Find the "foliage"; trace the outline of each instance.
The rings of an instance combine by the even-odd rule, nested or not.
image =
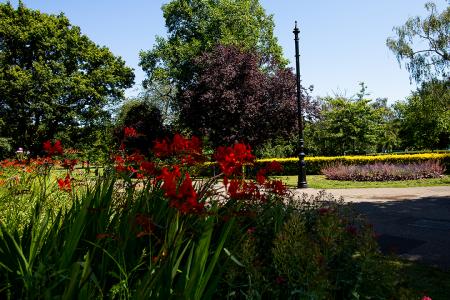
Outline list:
[[[397,27],[393,27],[397,37],[387,39],[386,43],[389,49],[395,53],[399,62],[405,60],[406,69],[410,72],[411,78],[418,82],[428,81],[430,79],[442,78],[444,79],[449,77],[448,69],[450,62],[450,6],[447,6],[442,12],[438,12],[435,4],[431,2],[427,2],[425,7],[429,15],[424,18],[416,17],[409,18],[403,26]]]
[[[284,207],[278,206],[262,206],[256,222],[247,231],[246,236],[234,256],[238,262],[227,275],[229,290],[223,291],[222,298],[240,299],[244,296],[251,299],[348,299],[352,297],[371,298],[388,298],[396,293],[398,282],[392,269],[380,263],[380,253],[378,252],[372,229],[348,207],[337,201],[331,196],[322,193],[310,199],[306,198],[291,202]]]
[[[180,99],[181,108],[180,115],[181,122],[191,129],[197,135],[206,135],[215,147],[237,141],[244,141],[255,147],[270,139],[289,137],[296,128],[296,114],[297,110],[295,92],[295,78],[290,69],[278,68],[272,73],[267,73],[260,69],[258,56],[231,46],[218,46],[210,52],[205,53],[195,60],[195,65],[198,69],[197,76],[187,87]],[[304,101],[307,107],[313,107],[312,103]]]
[[[161,139],[169,135],[170,131],[163,123],[161,112],[158,108],[146,102],[139,100],[132,100],[125,103],[119,112],[118,117],[114,131],[114,135],[117,147],[123,141],[126,148],[131,149],[137,149],[143,154],[147,155],[154,142],[158,139]],[[124,128],[133,128],[136,132],[135,134],[124,136],[125,132]]]
[[[394,107],[399,119],[399,135],[402,141],[402,147],[416,149],[444,149],[450,147],[450,81],[434,81],[423,83],[421,88],[415,92],[404,102],[397,102]]]
[[[442,270],[438,268],[422,264],[395,258],[391,258],[389,262],[397,271],[402,274],[405,279],[405,283],[407,287],[423,298],[416,298],[419,299],[426,299],[424,290],[430,299],[437,300],[444,300],[448,298],[448,290],[450,290],[450,272]]]
[[[370,165],[346,165],[340,164],[327,166],[321,170],[327,179],[336,180],[361,181],[382,181],[405,180],[413,180],[425,178],[438,178],[442,176],[444,172],[444,168],[439,163],[432,161],[427,161],[421,163],[401,164],[377,163]]]
[[[0,137],[0,159],[5,157],[11,152],[12,148],[10,144],[11,141],[10,140],[12,139],[8,138]]]
[[[269,158],[276,157],[280,158],[287,157],[291,157],[295,155],[295,150],[297,147],[297,139],[293,136],[283,139],[278,137],[272,140],[267,140],[264,144],[260,146],[255,149],[255,153],[258,158]]]
[[[33,190],[23,191],[35,205],[26,219],[21,219],[22,226],[2,221],[0,225],[0,277],[2,298],[106,298],[207,299],[229,297],[277,296],[296,297],[299,289],[311,295],[346,295],[350,292],[381,298],[393,296],[398,283],[394,274],[379,263],[381,258],[369,227],[345,207],[322,194],[313,202],[300,202],[292,198],[286,188],[280,181],[267,179],[266,175],[280,167],[272,162],[259,172],[256,181],[243,179],[242,166],[252,164],[255,158],[246,144],[236,144],[231,147],[219,147],[214,155],[222,175],[206,181],[192,181],[189,174],[192,166],[202,161],[200,141],[195,138],[188,139],[176,134],[173,139],[158,141],[152,150],[155,160],[149,160],[138,153],[127,154],[124,150],[119,151],[109,169],[102,178],[80,190],[82,182],[78,183],[72,178],[76,162],[61,157],[65,152],[58,141],[45,143],[47,156],[29,172],[36,182],[27,185]],[[310,282],[299,282],[285,275],[303,268],[312,274],[319,274],[327,276]],[[57,158],[61,158],[61,165],[66,167],[67,176],[41,182],[42,176],[49,178]],[[19,172],[34,166],[23,162],[2,162],[2,170],[12,168]],[[71,197],[67,207],[53,206],[47,201],[58,198],[58,193]],[[8,193],[16,188],[16,184],[0,187],[9,190],[3,201],[15,201],[17,194]],[[299,252],[297,247],[306,243],[315,245],[311,249],[318,252]],[[285,235],[295,235],[294,248],[287,249]],[[307,264],[287,267],[292,258],[300,259]],[[217,190],[217,178],[224,176],[221,191]],[[297,231],[293,223],[295,219],[300,220],[302,231]],[[312,260],[310,255],[321,255],[324,259]],[[332,289],[316,282],[330,282]],[[292,256],[286,256],[286,250],[292,251]],[[20,211],[29,211],[24,207],[19,207]],[[309,231],[308,235],[297,234]]]
[[[235,202],[233,206],[223,207],[224,200],[249,195],[234,184],[244,182],[232,176],[239,173],[241,164],[254,158],[244,145],[220,149],[216,155],[220,164],[227,167],[227,174],[231,179],[229,193],[225,195],[216,192],[214,188],[217,178],[195,187],[188,173],[190,165],[200,158],[202,152],[198,139],[187,139],[175,134],[174,138],[155,143],[154,155],[158,160],[150,161],[136,152],[130,155],[123,151],[117,155],[112,169],[93,186],[89,185],[86,191],[77,191],[70,172],[64,177],[57,180],[41,180],[43,176],[48,178],[56,158],[65,153],[59,141],[45,143],[44,147],[48,156],[35,163],[8,161],[2,162],[2,170],[10,169],[32,175],[32,181],[25,183],[31,189],[19,191],[31,201],[19,210],[27,212],[30,204],[35,204],[34,210],[18,223],[4,222],[0,224],[1,295],[6,298],[32,298],[38,296],[70,298],[104,297],[119,298],[156,298],[164,299],[181,297],[190,299],[211,298],[221,273],[216,264],[227,261],[222,252],[232,228],[237,235],[241,230],[236,226],[235,217],[245,199]],[[1,182],[7,189],[4,200],[17,200],[17,183]],[[67,207],[52,206],[50,199],[59,199],[54,194],[70,195],[71,201]],[[63,159],[62,164],[72,170],[75,162]],[[268,196],[272,193],[267,184]],[[228,249],[233,249],[233,245],[227,245]],[[51,185],[59,188],[50,190]],[[15,226],[23,222],[23,226]]]
[[[59,135],[74,147],[77,142],[91,143],[96,131],[100,128],[104,128],[105,121],[109,120],[109,114],[105,109],[108,105],[116,103],[122,98],[124,89],[132,85],[134,76],[131,68],[126,67],[122,59],[114,56],[106,47],[99,47],[81,32],[80,28],[72,25],[64,15],[50,15],[26,8],[21,2],[16,10],[9,2],[0,6],[0,113],[3,122],[0,131],[3,138],[11,138],[12,150],[20,147],[37,152],[43,141]]]
[[[184,84],[194,78],[195,70],[192,65],[192,59],[204,52],[210,51],[218,44],[237,46],[251,52],[256,52],[260,54],[264,63],[274,60],[285,66],[286,62],[282,57],[282,50],[273,34],[274,26],[272,16],[266,14],[258,0],[242,0],[236,1],[222,0],[218,1],[196,0],[191,1],[183,0],[172,0],[162,7],[168,33],[168,38],[158,37],[152,50],[140,52],[140,65],[148,76],[144,81],[144,86],[152,90],[152,93],[163,95],[169,105],[174,104],[173,110],[178,111],[178,104],[173,98],[184,88]]]
[[[327,155],[335,155],[369,153],[377,152],[377,148],[390,147],[382,135],[388,131],[389,111],[385,104],[380,105],[380,101],[371,102],[371,100],[360,98],[354,100],[340,96],[335,98],[328,97],[322,99],[323,103],[320,116],[316,122],[310,122],[305,128],[305,132],[306,148],[314,154]]]

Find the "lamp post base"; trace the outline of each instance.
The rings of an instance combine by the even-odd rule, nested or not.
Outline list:
[[[308,186],[306,182],[300,182],[297,184],[297,188],[303,189],[304,188],[308,188]]]

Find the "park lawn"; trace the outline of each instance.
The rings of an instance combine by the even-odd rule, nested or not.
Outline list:
[[[308,187],[318,189],[334,189],[357,188],[388,188],[392,187],[399,188],[413,187],[432,186],[450,186],[450,175],[445,175],[440,178],[423,179],[415,180],[389,181],[382,182],[358,181],[348,181],[328,180],[322,175],[310,175],[306,177],[308,186]],[[297,187],[297,176],[274,176],[273,178],[281,180],[289,187]]]

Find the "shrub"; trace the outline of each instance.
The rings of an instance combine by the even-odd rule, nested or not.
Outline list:
[[[384,263],[375,241],[372,228],[348,205],[323,192],[310,198],[305,195],[300,199],[282,204],[268,204],[260,206],[254,220],[249,219],[245,236],[240,242],[231,266],[227,268],[226,285],[221,291],[220,298],[240,299],[244,297],[266,299],[350,299],[357,296],[363,299],[388,299],[394,296],[399,285],[395,272]]]
[[[324,156],[305,156],[306,168],[307,175],[314,175],[321,174],[321,169],[330,165],[341,163],[345,165],[362,165],[380,163],[405,164],[412,163],[417,163],[427,161],[439,161],[444,167],[448,173],[450,170],[450,153],[424,153],[420,154],[407,154],[397,155],[393,154],[385,155],[375,155],[341,156],[328,157]],[[253,168],[248,169],[249,174],[256,173],[259,166],[271,161],[277,161],[283,165],[283,172],[275,175],[297,175],[298,161],[298,157],[294,157],[290,158],[270,158],[257,160]]]
[[[323,168],[321,172],[327,179],[336,180],[365,181],[380,181],[403,180],[410,180],[428,178],[439,178],[444,172],[444,167],[436,161],[426,161],[420,163],[400,164],[396,165],[388,163],[376,163],[372,165],[344,165],[340,163]]]

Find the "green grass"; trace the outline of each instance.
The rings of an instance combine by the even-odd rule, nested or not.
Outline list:
[[[389,259],[387,263],[393,267],[402,278],[402,285],[408,290],[419,296],[417,299],[421,299],[425,295],[434,300],[448,300],[450,292],[450,271],[444,271],[434,267],[425,265],[420,263],[407,261],[393,258],[395,259]]]
[[[352,181],[348,181],[328,180],[322,175],[309,175],[307,178],[308,187],[319,189],[334,189],[357,188],[387,188],[391,187],[400,188],[412,187],[435,186],[450,186],[450,175],[445,175],[440,178],[413,180],[394,181],[378,182],[372,182],[368,181],[364,182]],[[280,179],[290,187],[297,187],[297,176],[275,176],[274,178]]]

